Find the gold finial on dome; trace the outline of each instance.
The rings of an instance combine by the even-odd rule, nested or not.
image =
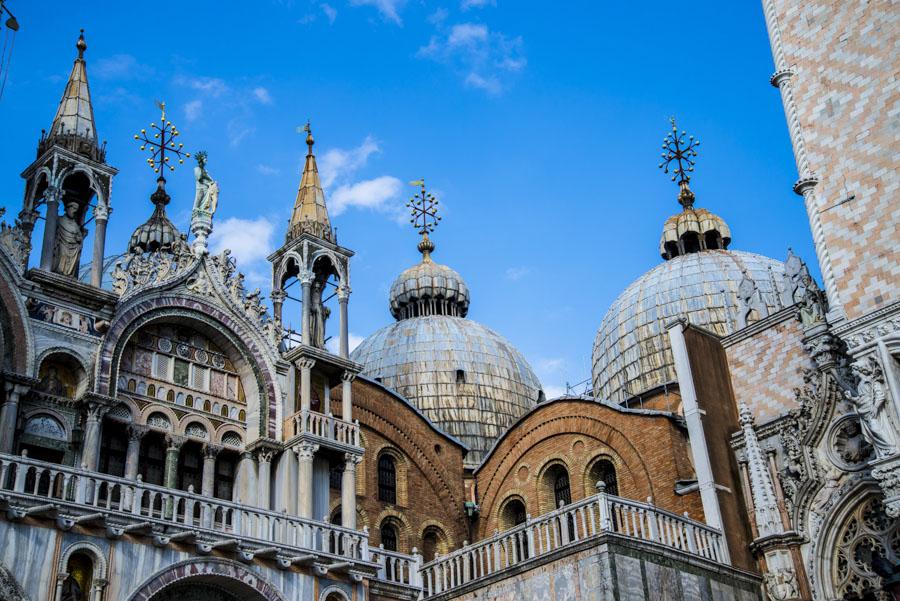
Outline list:
[[[306,143],[308,147],[308,156],[313,154],[312,148],[315,142],[313,136],[311,132],[311,124],[309,119],[303,128],[302,127],[303,131],[307,133],[306,139]]]
[[[679,134],[674,116],[670,117],[672,129],[665,137],[662,144],[663,153],[661,155],[663,161],[658,165],[665,173],[670,174],[670,166],[674,160],[678,164],[671,171],[671,179],[679,185],[680,191],[678,197],[679,203],[686,209],[692,208],[695,197],[689,187],[690,177],[689,173],[694,171],[694,159],[697,155],[696,147],[701,143],[692,135],[686,138],[686,133],[683,129]]]
[[[410,209],[412,217],[410,221],[422,236],[417,248],[422,253],[424,262],[431,262],[430,254],[436,247],[427,234],[433,232],[442,218],[437,213],[438,199],[426,190],[424,178],[410,182],[411,186],[420,186],[420,192],[411,198],[407,205]]]

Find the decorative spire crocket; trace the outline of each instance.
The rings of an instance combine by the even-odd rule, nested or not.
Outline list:
[[[697,155],[696,149],[700,143],[693,135],[686,137],[686,133],[683,129],[679,134],[674,116],[670,117],[672,129],[665,137],[662,146],[662,162],[658,165],[667,174],[671,173],[671,180],[679,185],[680,191],[678,197],[679,203],[686,209],[692,208],[695,197],[689,187],[690,177],[689,173],[694,172],[694,159]]]
[[[442,218],[437,213],[438,201],[433,194],[427,192],[424,178],[409,183],[414,186],[420,186],[420,192],[412,197],[407,204],[412,216],[410,222],[422,237],[417,247],[423,256],[423,261],[431,261],[430,253],[435,250],[435,245],[429,238],[428,234],[434,231]]]

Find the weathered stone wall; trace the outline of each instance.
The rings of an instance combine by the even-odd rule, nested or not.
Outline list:
[[[768,327],[757,329],[763,322],[754,325],[752,334],[731,336],[723,340],[735,398],[738,403],[743,402],[750,407],[758,424],[762,424],[783,415],[797,406],[794,390],[803,386],[803,371],[812,364],[803,346],[800,322],[790,313],[775,315]]]

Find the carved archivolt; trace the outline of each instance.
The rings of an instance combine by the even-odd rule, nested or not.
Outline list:
[[[838,598],[863,598],[866,594],[880,591],[882,587],[881,579],[873,570],[873,562],[886,561],[895,566],[900,558],[900,521],[887,516],[882,500],[875,496],[870,496],[862,502],[845,518],[837,536],[831,562],[831,571],[830,576],[834,594]]]

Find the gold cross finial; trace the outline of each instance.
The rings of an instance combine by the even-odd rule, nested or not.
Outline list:
[[[407,205],[411,212],[412,217],[409,221],[422,237],[418,247],[424,256],[424,260],[430,261],[430,253],[436,248],[427,235],[436,228],[442,218],[437,213],[437,207],[439,203],[435,196],[426,190],[424,178],[410,182],[410,185],[420,187],[419,193],[411,198]]]
[[[161,179],[165,179],[159,172],[167,167],[171,171],[175,170],[174,165],[170,164],[170,155],[174,155],[180,164],[184,164],[184,159],[191,157],[190,153],[183,151],[183,144],[174,141],[181,133],[172,122],[167,120],[166,113],[166,102],[156,101],[156,106],[161,112],[161,120],[159,126],[155,123],[150,124],[150,134],[146,129],[142,129],[139,134],[134,134],[134,139],[141,143],[140,151],[148,150],[150,154],[147,163]]]
[[[672,129],[664,138],[662,145],[662,161],[658,166],[669,175],[671,163],[676,163],[671,170],[671,180],[680,186],[678,200],[686,209],[692,207],[694,199],[694,193],[689,189],[690,173],[694,171],[695,159],[698,154],[696,150],[700,142],[692,135],[688,137],[684,129],[679,133],[674,116],[669,118]]]

